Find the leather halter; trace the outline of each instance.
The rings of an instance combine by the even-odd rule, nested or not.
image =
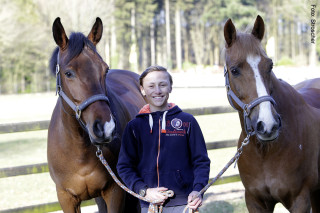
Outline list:
[[[224,68],[225,84],[227,90],[227,94],[228,100],[230,104],[234,109],[238,110],[233,104],[232,100],[243,110],[244,124],[245,130],[248,136],[249,134],[254,136],[255,132],[254,129],[251,124],[251,120],[249,117],[250,114],[252,109],[256,106],[263,102],[270,101],[273,105],[277,105],[274,99],[270,96],[261,96],[247,104],[243,103],[236,95],[232,90],[230,86],[230,83],[227,68],[225,64]]]
[[[100,94],[94,95],[90,97],[84,101],[79,105],[77,105],[74,103],[72,101],[64,92],[62,88],[61,78],[60,73],[60,67],[59,63],[60,59],[59,55],[60,51],[58,51],[57,55],[56,74],[57,83],[56,84],[56,94],[60,94],[59,95],[70,107],[75,113],[76,114],[76,118],[83,129],[88,133],[88,131],[84,123],[81,118],[81,112],[85,109],[91,104],[97,101],[105,101],[110,107],[110,102],[108,98],[105,94]]]

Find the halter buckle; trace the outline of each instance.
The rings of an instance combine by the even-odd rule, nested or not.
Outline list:
[[[56,77],[57,77],[60,71],[60,67],[59,64],[56,64]]]
[[[62,89],[61,85],[57,85],[57,93],[60,94],[60,92]]]
[[[248,116],[247,117],[250,115],[252,107],[251,108],[250,102],[249,104],[245,104],[243,108],[244,116]]]
[[[227,93],[228,92],[229,92],[231,88],[230,85],[225,85]]]
[[[81,117],[81,111],[77,105],[75,112],[76,112],[76,117],[78,121]]]

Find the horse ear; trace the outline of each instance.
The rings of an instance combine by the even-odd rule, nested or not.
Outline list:
[[[54,39],[56,43],[60,48],[60,49],[64,50],[66,47],[68,43],[68,37],[67,37],[64,29],[60,21],[60,19],[61,18],[57,17],[54,22],[53,25],[52,30]]]
[[[224,35],[227,46],[227,47],[231,47],[233,43],[236,39],[236,30],[234,25],[232,21],[230,20],[232,19],[228,19],[228,20],[225,25],[224,28]]]
[[[88,36],[88,38],[96,47],[96,45],[100,40],[102,36],[103,29],[103,25],[101,20],[98,16],[96,19],[96,21],[91,30],[91,31]]]
[[[264,26],[264,22],[261,16],[259,15],[258,15],[255,21],[254,26],[252,32],[253,35],[261,41],[264,35],[265,28]]]

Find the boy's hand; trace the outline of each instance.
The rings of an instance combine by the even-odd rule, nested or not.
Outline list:
[[[192,201],[193,198],[197,196],[198,192],[197,191],[193,191],[189,194],[188,198],[188,202],[187,207],[192,209],[195,210],[200,206],[202,205],[202,196],[197,197],[196,199]]]

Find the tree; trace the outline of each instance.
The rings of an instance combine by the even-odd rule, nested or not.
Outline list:
[[[170,23],[170,17],[169,0],[165,0],[165,5],[166,23],[166,44],[167,56],[166,54],[167,62],[167,68],[171,69],[172,68],[171,51],[171,46]]]
[[[182,55],[181,38],[181,15],[180,6],[181,2],[182,1],[178,0],[176,4],[175,11],[175,33],[176,51],[176,67],[179,72],[182,68]]]

